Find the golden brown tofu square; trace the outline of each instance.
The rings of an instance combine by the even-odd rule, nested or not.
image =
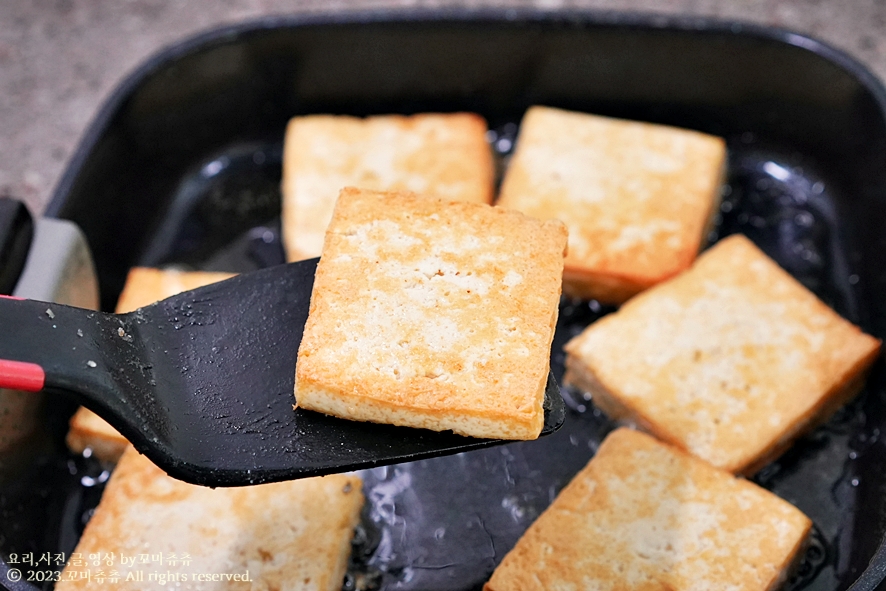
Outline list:
[[[360,478],[353,475],[335,475],[244,487],[212,489],[174,480],[129,446],[112,475],[100,501],[56,586],[57,591],[108,587],[132,591],[157,588],[207,590],[266,588],[340,591],[363,501]]]
[[[294,261],[320,256],[326,227],[331,218],[335,202],[342,188],[352,186],[375,190],[409,191],[452,200],[491,203],[494,192],[494,167],[491,148],[486,140],[487,124],[482,117],[469,113],[426,113],[409,116],[383,115],[360,118],[347,116],[315,115],[295,117],[288,124],[285,137],[282,188],[283,200],[282,211],[283,237],[288,261]]]
[[[630,421],[654,435],[732,473],[751,474],[783,452],[799,436],[827,418],[861,388],[867,370],[878,354],[881,341],[868,335],[829,308],[742,235],[729,236],[706,251],[688,271],[633,298],[617,312],[599,320],[567,344],[567,382],[591,392],[595,404],[613,418]]]
[[[624,428],[611,432],[592,459],[533,524],[495,570],[484,591],[538,591],[554,589],[596,589],[666,591],[729,589],[737,591],[769,591],[784,580],[809,533],[812,521],[787,502],[752,483],[715,468],[645,434]]]
[[[569,249],[564,272],[564,293],[577,297],[596,299],[606,304],[619,304],[639,292],[688,268],[696,257],[719,201],[726,154],[725,141],[716,137],[684,129],[536,106],[528,110],[522,121],[514,155],[506,171],[497,204],[543,219],[558,218],[568,224]]]
[[[538,437],[543,424],[542,406],[550,360],[550,349],[557,317],[566,234],[565,225],[555,220],[543,222],[519,213],[487,205],[442,200],[408,193],[378,192],[349,188],[341,192],[316,274],[309,315],[298,355],[295,390],[296,406],[350,419],[430,429],[486,438],[531,439]]]

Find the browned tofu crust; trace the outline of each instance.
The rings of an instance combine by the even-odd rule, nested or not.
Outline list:
[[[483,117],[470,113],[426,113],[409,116],[382,115],[363,118],[327,115],[296,116],[288,124],[285,138],[282,187],[283,201],[283,235],[288,261],[320,256],[326,227],[330,220],[335,202],[342,188],[352,186],[375,190],[409,191],[452,200],[491,203],[494,195],[494,167],[491,148],[486,140],[487,125]]]
[[[822,421],[861,389],[866,372],[879,353],[881,343],[835,313],[742,235],[727,237],[704,253],[689,271],[630,300],[619,311],[596,322],[567,344],[567,382],[592,392],[594,404],[614,418],[630,421],[653,434],[727,471],[750,475],[784,451],[797,437]]]
[[[633,430],[622,428],[607,436],[595,456],[535,522],[502,561],[485,587],[485,591],[538,591],[554,589],[595,589],[611,591],[683,591],[709,589],[728,589],[736,591],[764,591],[776,588],[784,579],[808,535],[812,522],[794,507],[768,491]]]
[[[55,588],[60,591],[108,587],[121,590],[174,588],[183,590],[278,589],[339,591],[342,585],[354,529],[358,521],[363,502],[360,477],[352,475],[336,475],[246,487],[210,489],[172,479],[129,446],[112,475],[98,505],[70,559],[79,558],[80,564],[69,562]],[[252,583],[240,581],[245,574]],[[113,572],[118,580],[110,582]]]
[[[234,275],[230,273],[197,271],[183,271],[171,269],[163,269],[136,267],[129,270],[126,282],[117,303],[116,313],[127,313],[180,293],[225,280]]]
[[[635,294],[686,269],[696,257],[719,200],[726,153],[723,139],[689,130],[536,106],[529,109],[522,121],[516,149],[503,180],[498,205],[513,208],[542,219],[557,218],[568,224],[569,250],[564,269],[564,292],[572,296],[596,299],[604,303],[619,304]]]
[[[377,192],[348,188],[341,192],[316,274],[309,315],[298,355],[295,391],[297,406],[351,419],[395,424],[490,438],[529,439],[537,437],[543,424],[542,405],[558,308],[566,234],[563,224],[555,220],[543,222],[516,212],[486,205],[441,200],[409,193]]]

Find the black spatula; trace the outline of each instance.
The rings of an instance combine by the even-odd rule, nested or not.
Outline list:
[[[35,301],[0,298],[0,386],[33,391],[44,389],[68,394],[107,420],[141,451],[173,477],[210,486],[234,486],[319,475],[455,453],[499,443],[445,433],[349,421],[293,408],[294,364],[307,315],[317,259],[257,271],[178,295],[128,314],[108,314]],[[555,381],[550,375],[546,392],[544,435],[561,426],[566,412]]]

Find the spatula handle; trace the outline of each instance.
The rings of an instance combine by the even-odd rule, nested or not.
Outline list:
[[[30,392],[37,392],[43,389],[45,382],[45,373],[40,365],[32,363],[0,359],[0,389],[9,389]]]
[[[119,385],[120,373],[118,357],[112,357],[111,352],[133,350],[132,355],[137,357],[139,342],[126,332],[131,330],[124,317],[57,304],[6,296],[0,298],[0,387],[37,391],[43,388],[62,391],[72,394],[81,402],[91,400],[105,406],[118,404],[124,400]]]
[[[38,364],[0,358],[0,388],[7,388],[11,390],[22,390],[26,392],[38,392],[43,389],[43,385],[46,381],[46,373]],[[18,301],[22,299],[14,296],[0,295],[0,299]],[[8,323],[2,322],[0,326],[6,327]]]
[[[146,321],[138,314],[120,315],[31,300],[0,298],[0,386],[32,391],[43,390],[54,395],[64,394],[98,414],[143,453],[153,451],[152,459],[165,458],[167,469],[172,461],[157,448],[169,435],[169,422],[164,419],[167,409],[159,404],[154,395],[153,366],[142,362],[146,357],[145,345],[140,336],[139,326]]]
[[[91,339],[84,338],[88,332],[74,326],[88,326],[85,321],[88,311],[60,305],[8,296],[0,296],[0,387],[35,392],[47,385],[47,373],[59,364],[71,367],[74,359],[80,357],[99,357]]]
[[[10,389],[31,392],[37,392],[43,389],[45,381],[45,372],[39,364],[5,359],[0,358],[0,388]],[[0,299],[15,301],[20,301],[23,299],[12,296],[0,295]],[[6,326],[9,331],[7,323],[2,323],[0,326]]]

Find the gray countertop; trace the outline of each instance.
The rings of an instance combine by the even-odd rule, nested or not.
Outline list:
[[[0,194],[21,197],[36,214],[43,211],[59,178],[91,119],[118,83],[141,62],[162,47],[207,28],[268,15],[361,10],[397,10],[422,7],[533,7],[547,10],[566,9],[622,11],[712,17],[786,28],[815,37],[848,53],[870,68],[881,80],[886,79],[886,0],[734,0],[726,3],[713,0],[547,0],[508,2],[438,0],[434,3],[403,0],[236,0],[214,3],[191,0],[10,0],[0,2],[0,125],[4,141],[0,143]]]

